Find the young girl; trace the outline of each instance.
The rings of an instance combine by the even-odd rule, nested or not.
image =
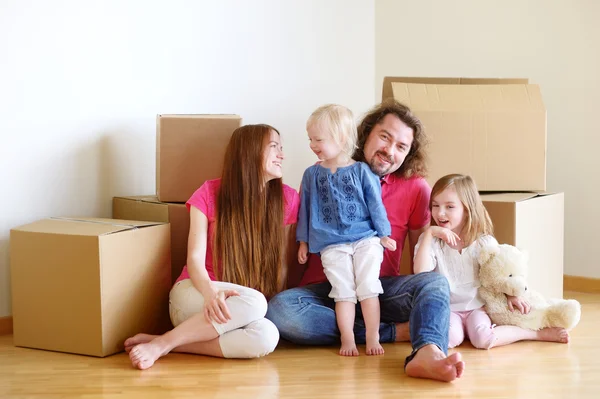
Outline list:
[[[385,353],[379,342],[380,311],[378,294],[384,293],[379,278],[380,265],[383,259],[383,247],[395,251],[397,242],[390,238],[391,228],[381,197],[381,186],[378,178],[365,163],[353,161],[351,157],[356,146],[357,131],[352,112],[347,108],[337,105],[326,105],[317,109],[308,119],[307,128],[311,149],[321,161],[306,170],[301,183],[301,201],[297,233],[297,239],[300,243],[298,260],[302,265],[307,261],[308,252],[320,254],[325,273],[333,288],[328,296],[334,299],[337,323],[341,334],[340,356],[358,356],[353,330],[356,301],[360,302],[366,328],[366,355],[377,355]]]
[[[548,328],[537,331],[528,330],[513,326],[494,326],[483,308],[484,304],[478,293],[479,281],[479,265],[477,261],[481,247],[498,244],[492,235],[493,231],[491,220],[482,202],[475,184],[471,177],[457,174],[441,177],[433,187],[430,201],[431,217],[431,226],[421,235],[415,248],[414,268],[416,273],[435,271],[443,275],[448,279],[451,294],[450,301],[451,307],[449,338],[449,347],[452,348],[461,344],[466,336],[473,346],[480,349],[489,349],[495,346],[500,346],[523,340],[549,341],[566,343],[569,339],[568,331],[561,328]],[[529,313],[529,304],[517,297],[506,297],[511,310],[515,307],[524,313]]]

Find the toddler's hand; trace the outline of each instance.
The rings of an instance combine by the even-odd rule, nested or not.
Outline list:
[[[390,237],[388,236],[384,237],[382,237],[380,241],[382,246],[387,249],[391,251],[395,251],[397,247],[396,241]]]
[[[507,295],[507,299],[508,307],[511,312],[514,311],[515,308],[519,310],[522,314],[527,314],[529,313],[531,309],[531,305],[526,300],[519,297]]]
[[[300,264],[304,264],[307,262],[308,256],[308,246],[306,242],[300,242],[300,244],[298,252],[298,261]]]
[[[432,226],[429,228],[433,237],[436,237],[442,240],[447,244],[451,246],[455,247],[460,240],[459,235],[455,233],[450,229],[437,226]]]

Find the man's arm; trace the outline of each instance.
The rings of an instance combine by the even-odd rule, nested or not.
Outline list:
[[[416,230],[409,230],[408,234],[409,242],[410,261],[411,267],[411,273],[415,274],[414,273],[414,250],[415,246],[417,243],[420,236],[430,225],[429,223],[427,224],[421,228]]]

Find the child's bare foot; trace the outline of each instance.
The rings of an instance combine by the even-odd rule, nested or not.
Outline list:
[[[436,346],[431,344],[425,346],[418,350],[415,356],[406,366],[405,371],[408,376],[419,378],[423,378],[449,382],[461,377],[464,371],[465,364],[461,359],[461,353],[454,353],[448,357]]]
[[[553,327],[555,328],[548,328],[542,329],[537,332],[540,340],[543,341],[563,343],[568,343],[570,338],[567,330],[563,328]]]
[[[153,341],[146,343],[139,344],[132,348],[129,354],[130,359],[133,366],[141,370],[147,369],[153,366],[153,365],[157,359],[166,354],[162,347],[154,340]]]
[[[382,355],[384,354],[384,350],[379,341],[379,335],[377,331],[375,334],[371,334],[367,333],[366,340],[366,354],[369,355]]]
[[[125,350],[128,354],[129,353],[133,347],[139,344],[151,342],[154,338],[158,337],[157,335],[153,335],[141,333],[140,334],[136,334],[136,335],[127,339],[124,343]]]
[[[351,335],[348,337],[341,336],[341,347],[339,353],[342,356],[359,356],[359,353],[355,343],[354,337],[355,336]]]

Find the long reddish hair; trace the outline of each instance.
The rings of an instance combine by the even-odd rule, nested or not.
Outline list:
[[[271,131],[279,133],[276,129],[268,125],[245,125],[235,130],[226,149],[222,178],[216,204],[216,226],[213,253],[215,257],[214,265],[217,279],[256,289],[268,297],[277,293],[282,274],[284,239],[284,200],[282,179],[272,179],[265,184],[264,154],[269,142]]]

